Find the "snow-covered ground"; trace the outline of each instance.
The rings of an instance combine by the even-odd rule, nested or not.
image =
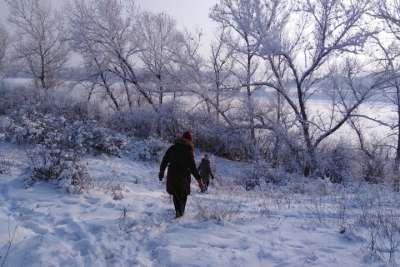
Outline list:
[[[193,181],[192,194],[188,201],[187,212],[183,218],[175,220],[171,199],[164,189],[164,184],[157,180],[158,167],[156,163],[134,161],[126,157],[99,156],[86,158],[90,174],[96,179],[96,185],[90,192],[77,195],[67,193],[52,183],[38,183],[28,187],[23,179],[28,175],[28,160],[22,147],[0,143],[1,154],[11,167],[9,172],[0,176],[0,266],[209,266],[384,266],[382,261],[373,260],[368,249],[368,235],[346,226],[360,213],[350,200],[343,208],[338,200],[343,199],[341,186],[318,181],[302,182],[269,190],[248,192],[232,183],[236,176],[242,175],[248,167],[245,163],[237,163],[214,157],[217,168],[217,180],[206,194],[200,194]],[[348,214],[345,221],[340,220],[344,210]],[[340,234],[342,225],[346,230]],[[315,192],[324,192],[317,197]]]

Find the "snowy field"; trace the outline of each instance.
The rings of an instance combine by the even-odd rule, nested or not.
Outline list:
[[[263,191],[256,190],[249,192],[235,185],[235,180],[249,170],[245,163],[237,163],[218,158],[213,159],[217,168],[217,180],[206,195],[199,193],[193,182],[192,194],[188,202],[187,212],[182,219],[174,219],[172,201],[157,178],[159,164],[146,162],[134,161],[128,155],[124,157],[99,156],[86,158],[90,173],[95,179],[96,185],[90,192],[78,195],[69,194],[52,183],[37,183],[30,187],[24,182],[28,172],[25,148],[7,144],[0,144],[3,162],[9,162],[9,172],[0,176],[0,266],[214,266],[386,266],[387,253],[383,251],[372,253],[368,227],[363,227],[361,219],[366,211],[359,208],[360,198],[367,204],[378,200],[389,208],[398,203],[399,196],[378,187],[359,186],[355,189],[345,189],[341,186],[322,181],[309,181],[296,178],[285,186],[268,187]]]

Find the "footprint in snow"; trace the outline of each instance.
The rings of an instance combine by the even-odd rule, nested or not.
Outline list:
[[[311,255],[307,256],[305,260],[307,264],[308,263],[313,263],[317,261],[318,259],[318,258],[314,253]]]
[[[100,199],[95,197],[87,197],[85,198],[87,202],[91,204],[95,204],[99,203]]]
[[[42,227],[36,223],[35,223],[31,221],[29,222],[27,222],[23,223],[23,227],[26,228],[30,229],[37,234],[42,235],[44,235],[48,233],[49,231],[46,229]]]
[[[102,206],[105,208],[111,208],[112,209],[116,207],[115,203],[109,202],[106,203]]]

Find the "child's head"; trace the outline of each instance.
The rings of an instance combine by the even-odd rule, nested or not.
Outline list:
[[[208,155],[206,154],[204,154],[203,158],[206,159],[208,159]]]

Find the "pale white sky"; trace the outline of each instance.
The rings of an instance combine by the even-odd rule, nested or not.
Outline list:
[[[203,48],[203,52],[208,51],[208,47],[213,37],[216,30],[216,27],[209,17],[209,11],[219,0],[137,0],[136,2],[140,5],[142,9],[157,12],[165,12],[173,16],[177,21],[180,28],[186,27],[188,30],[193,31],[197,29],[201,30],[203,34],[202,39],[204,47]]]
[[[214,23],[209,18],[209,12],[213,5],[217,3],[218,0],[136,0],[136,1],[142,9],[155,12],[165,12],[173,16],[177,21],[179,28],[183,29],[185,26],[188,30],[193,31],[197,29],[201,29],[203,34],[203,44],[208,45],[212,38],[216,28]],[[7,17],[7,10],[5,0],[0,0],[0,21],[5,22]],[[48,0],[56,6],[61,6],[69,0]]]

